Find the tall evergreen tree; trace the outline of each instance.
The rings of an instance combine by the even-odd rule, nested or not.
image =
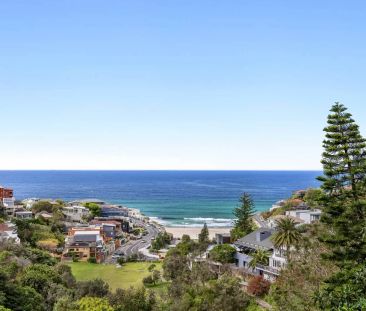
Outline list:
[[[206,223],[204,223],[204,225],[198,237],[199,243],[202,244],[208,244],[209,242],[209,233],[208,228]]]
[[[325,192],[335,197],[345,195],[349,193],[352,195],[354,200],[358,200],[364,189],[366,178],[366,140],[361,136],[358,126],[352,118],[351,114],[347,112],[347,108],[337,102],[332,107],[328,119],[328,126],[324,129],[326,138],[323,142],[324,151],[322,155],[322,162],[325,175],[318,178],[323,183],[322,187]]]
[[[331,247],[332,253],[332,259],[342,263],[343,267],[345,263],[362,262],[366,257],[366,205],[364,200],[365,196],[366,170],[366,140],[361,136],[358,126],[352,118],[352,116],[342,104],[335,103],[330,110],[331,112],[328,117],[328,125],[324,130],[326,133],[326,137],[323,143],[324,150],[322,160],[324,171],[324,175],[318,178],[322,183],[322,188],[326,194],[323,196],[324,206],[322,221],[328,225],[329,231],[324,235],[324,240]]]
[[[234,209],[233,213],[236,218],[234,227],[231,233],[232,240],[235,240],[253,231],[253,224],[252,217],[254,214],[254,203],[251,197],[248,193],[243,193],[239,200],[240,206]]]

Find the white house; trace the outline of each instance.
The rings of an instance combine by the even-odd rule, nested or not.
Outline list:
[[[89,216],[90,214],[89,209],[83,206],[77,205],[75,206],[67,206],[62,208],[62,213],[65,215],[66,219],[70,221],[81,222],[84,218]]]
[[[305,224],[309,224],[320,219],[321,214],[321,210],[317,209],[313,210],[296,210],[286,211],[286,215],[289,216],[295,217],[301,219]]]
[[[275,230],[271,228],[260,228],[238,240],[234,244],[238,251],[236,252],[235,257],[237,267],[245,270],[248,274],[261,275],[267,280],[274,281],[279,274],[280,270],[286,265],[285,251],[276,249],[273,244],[271,238]],[[258,249],[268,252],[269,256],[269,261],[268,265],[257,264],[255,268],[248,267],[252,259],[252,254]]]

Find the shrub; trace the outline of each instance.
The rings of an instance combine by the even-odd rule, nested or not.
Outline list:
[[[90,263],[94,263],[93,264],[97,263],[97,262],[96,258],[92,257],[89,257],[87,261]]]
[[[150,285],[154,284],[154,281],[152,276],[150,275],[144,278],[143,279],[143,284],[146,285]]]
[[[125,262],[125,259],[122,257],[117,259],[117,263],[122,266]]]
[[[262,296],[268,293],[270,286],[271,283],[263,278],[262,276],[256,276],[252,278],[251,278],[248,283],[247,291],[251,294],[255,296]]]
[[[211,250],[209,254],[211,259],[215,261],[225,264],[223,263],[230,263],[234,262],[234,256],[236,252],[236,249],[232,246],[228,244],[222,244],[216,246]]]

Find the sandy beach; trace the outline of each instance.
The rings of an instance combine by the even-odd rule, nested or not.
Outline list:
[[[176,238],[180,238],[185,234],[189,235],[192,239],[198,239],[198,235],[200,232],[202,228],[182,227],[165,227],[165,230],[169,233],[174,234],[172,235]],[[211,239],[214,238],[216,233],[230,233],[231,228],[224,228],[220,227],[222,228],[209,228],[209,234]]]

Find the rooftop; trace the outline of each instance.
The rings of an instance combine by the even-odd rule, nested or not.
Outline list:
[[[274,229],[266,228],[260,228],[240,239],[235,242],[234,245],[240,248],[245,248],[258,249],[269,250],[274,248],[274,246],[271,240],[271,236],[275,231]]]

